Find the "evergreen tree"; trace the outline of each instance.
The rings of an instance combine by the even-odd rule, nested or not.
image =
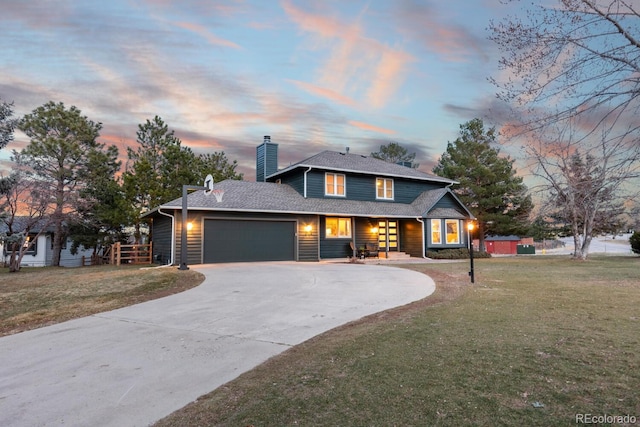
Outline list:
[[[212,175],[214,182],[219,182],[227,179],[242,180],[243,178],[243,174],[236,171],[238,164],[236,160],[230,162],[223,151],[198,155],[195,166],[198,176],[203,177],[209,174]]]
[[[399,144],[395,142],[388,143],[390,144],[380,146],[380,152],[372,152],[371,156],[377,159],[383,160],[390,163],[410,163],[412,168],[418,168],[419,164],[414,162],[416,155],[415,153],[409,154],[407,149],[403,147]]]
[[[95,256],[104,248],[111,244],[124,239],[123,227],[129,222],[129,205],[120,182],[115,177],[122,163],[117,160],[119,151],[114,145],[103,151],[95,151],[90,154],[88,172],[86,177],[87,185],[81,192],[82,202],[78,207],[80,219],[77,223],[71,225],[69,233],[73,243],[71,250],[73,254],[81,244],[84,248],[93,248]]]
[[[495,127],[485,130],[482,120],[476,118],[460,126],[460,135],[453,143],[449,142],[446,150],[433,170],[436,175],[459,181],[451,188],[478,219],[478,230],[481,250],[484,250],[484,237],[491,234],[505,235],[525,233],[528,227],[528,217],[533,207],[532,202],[522,178],[517,176],[513,165],[514,161],[509,157],[500,156],[499,150],[491,146],[496,140]]]
[[[636,231],[632,234],[632,235],[629,240],[630,242],[632,251],[637,254],[640,254],[640,232]]]
[[[48,197],[50,209],[50,218],[54,228],[52,265],[59,266],[62,245],[66,237],[65,222],[67,226],[77,221],[78,207],[83,204],[81,191],[87,187],[87,180],[94,165],[91,160],[93,155],[104,151],[105,146],[96,141],[102,127],[102,123],[96,123],[81,114],[80,110],[74,106],[68,109],[61,103],[48,102],[23,118],[19,123],[19,127],[30,139],[30,144],[19,153],[14,151],[13,157],[19,167],[26,171],[34,179],[38,180],[40,184],[39,190],[43,197]]]
[[[160,117],[155,116],[153,120],[140,125],[137,134],[138,148],[127,148],[128,160],[127,169],[123,175],[125,193],[130,202],[130,221],[136,228],[135,235],[137,242],[141,236],[141,214],[171,200],[181,197],[183,185],[203,185],[202,181],[207,174],[213,174],[215,182],[226,179],[242,179],[242,175],[235,172],[237,162],[229,163],[224,153],[216,153],[197,156],[189,147],[184,147],[174,133]]]
[[[12,119],[13,111],[13,103],[9,103],[5,102],[0,99],[0,149],[4,148],[7,144],[13,140],[13,134],[16,122]]]

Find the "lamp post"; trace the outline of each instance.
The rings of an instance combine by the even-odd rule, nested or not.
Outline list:
[[[473,242],[471,238],[471,234],[474,228],[474,224],[470,221],[467,226],[468,234],[469,247],[470,263],[470,269],[469,274],[471,283],[473,284],[475,280],[474,279],[474,268],[473,247]]]
[[[207,186],[203,186],[183,185],[182,192],[182,209],[181,218],[182,222],[181,231],[181,251],[180,255],[181,262],[178,270],[188,270],[189,268],[187,265],[187,231],[188,227],[187,222],[188,209],[187,198],[188,194],[188,190],[210,190],[210,183],[204,182],[207,183]]]

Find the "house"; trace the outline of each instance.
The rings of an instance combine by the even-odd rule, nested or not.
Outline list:
[[[427,250],[467,247],[464,222],[474,217],[449,188],[455,181],[422,172],[412,168],[349,152],[325,151],[282,169],[278,169],[278,146],[265,136],[264,142],[256,148],[256,182],[229,180],[216,183],[210,193],[200,190],[187,195],[187,264],[281,260],[312,261],[351,257],[355,249],[367,244],[376,246],[383,257],[402,251],[414,257],[424,257]],[[181,216],[182,198],[168,202],[145,214],[151,221],[154,260],[161,263],[178,263],[181,249]]]
[[[36,242],[32,244],[23,257],[21,261],[21,267],[40,267],[52,265],[53,251],[53,228],[47,227],[41,232],[43,226],[37,225],[31,229],[27,238],[31,241],[35,238]],[[60,266],[65,267],[78,267],[83,265],[83,259],[90,259],[93,252],[93,249],[86,249],[80,246],[76,254],[71,253],[72,243],[70,239],[66,239],[63,245],[60,258]],[[2,266],[8,266],[11,254],[10,250],[0,240],[0,253],[2,257]],[[0,234],[7,233],[9,229],[5,223],[0,222]],[[16,217],[15,220],[18,224],[25,221],[27,217]],[[24,227],[17,227],[17,229],[24,229]]]

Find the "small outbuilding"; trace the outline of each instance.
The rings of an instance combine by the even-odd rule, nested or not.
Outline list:
[[[485,243],[486,251],[491,254],[514,255],[518,253],[518,247],[521,243],[521,239],[519,236],[512,235],[508,236],[490,236],[485,239]]]

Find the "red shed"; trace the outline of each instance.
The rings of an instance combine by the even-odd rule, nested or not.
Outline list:
[[[490,236],[485,239],[486,252],[493,254],[506,254],[513,255],[517,254],[517,247],[521,242],[521,238],[517,236],[512,235],[510,236]]]

